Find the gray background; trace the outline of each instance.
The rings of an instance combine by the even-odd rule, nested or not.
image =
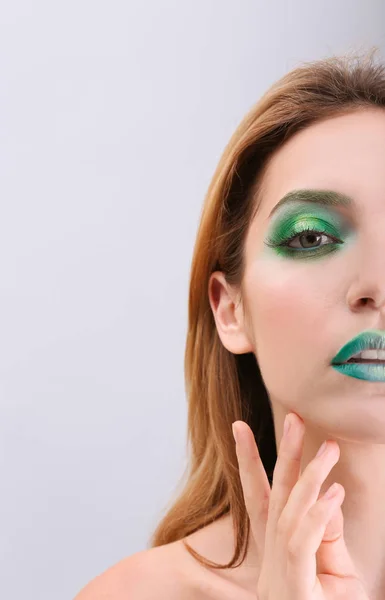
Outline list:
[[[240,120],[272,82],[302,61],[375,45],[385,50],[385,5],[381,0],[257,1],[200,0],[188,1],[67,0],[63,2],[18,0],[3,4],[0,17],[0,133],[1,171],[0,266],[1,305],[0,416],[1,517],[0,528],[0,597],[9,600],[70,600],[88,581],[124,557],[144,549],[185,467],[186,415],[183,367],[190,262],[203,199],[222,151]]]

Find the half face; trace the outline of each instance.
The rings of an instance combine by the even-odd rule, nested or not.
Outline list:
[[[341,348],[354,337],[366,330],[385,332],[385,110],[372,108],[329,119],[311,126],[295,135],[273,155],[267,168],[261,192],[261,203],[248,231],[245,248],[246,269],[243,284],[243,303],[250,317],[249,334],[273,408],[296,411],[302,418],[331,430],[331,422],[336,434],[348,439],[356,435],[359,426],[361,436],[385,438],[385,366],[381,366],[380,376],[362,378],[353,373],[347,374],[333,368],[331,362]]]

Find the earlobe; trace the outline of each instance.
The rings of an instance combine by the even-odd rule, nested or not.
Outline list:
[[[240,354],[252,352],[253,348],[247,335],[242,309],[238,301],[236,292],[233,289],[226,281],[222,272],[216,272],[211,275],[208,288],[209,299],[215,322],[218,334],[225,348],[234,354]]]

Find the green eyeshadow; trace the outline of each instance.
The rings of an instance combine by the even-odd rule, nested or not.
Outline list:
[[[320,258],[340,249],[350,231],[345,219],[335,211],[315,204],[301,202],[297,204],[292,202],[275,214],[271,221],[268,236],[265,242],[267,252],[273,251],[277,256],[299,259]],[[308,243],[309,247],[302,247],[303,242]]]

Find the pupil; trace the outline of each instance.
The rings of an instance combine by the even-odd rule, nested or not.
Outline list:
[[[316,245],[318,246],[321,240],[322,235],[318,234],[306,233],[308,234],[302,234],[300,239],[303,246],[303,247],[314,246],[315,241],[318,237],[319,239],[319,243]],[[305,243],[303,243],[303,240],[309,240],[310,237],[310,242],[305,241]]]

